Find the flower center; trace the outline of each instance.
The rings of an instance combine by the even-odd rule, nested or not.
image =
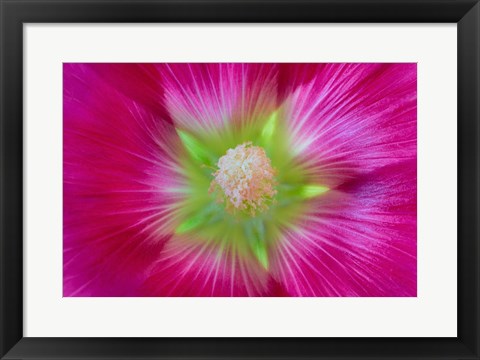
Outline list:
[[[262,147],[253,146],[251,142],[246,142],[232,149],[227,150],[227,154],[220,158],[217,164],[218,169],[212,174],[214,178],[211,183],[209,191],[210,193],[218,190],[218,201],[225,204],[226,211],[233,212],[237,210],[245,212],[253,216],[258,212],[266,211],[277,192],[274,188],[276,184],[275,178],[276,172]]]

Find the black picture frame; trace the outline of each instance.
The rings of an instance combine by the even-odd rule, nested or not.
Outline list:
[[[0,166],[0,358],[5,359],[112,359],[119,358],[152,359],[156,358],[183,359],[235,358],[240,359],[308,358],[449,359],[480,359],[479,306],[480,302],[479,251],[479,192],[480,48],[480,0],[258,0],[138,0],[0,0],[1,28]],[[431,23],[458,23],[458,296],[458,337],[454,338],[29,338],[23,337],[23,84],[23,23],[80,23],[146,22],[301,22],[318,23],[324,22]]]

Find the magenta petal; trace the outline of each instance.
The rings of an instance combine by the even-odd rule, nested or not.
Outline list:
[[[331,187],[335,186],[359,174],[366,173],[382,166],[416,158],[416,64],[299,64],[297,65],[284,65],[280,73],[279,92],[285,101],[286,117],[290,122],[293,150],[308,163],[310,170],[318,180]],[[285,71],[292,76],[286,77]]]
[[[199,297],[214,296],[228,297],[233,296],[264,296],[274,292],[281,293],[281,287],[272,280],[267,273],[253,258],[242,256],[232,246],[209,243],[190,237],[174,236],[166,245],[161,253],[159,258],[142,288],[142,296],[182,296],[186,297],[195,296]]]
[[[164,121],[172,122],[169,114],[164,105],[164,89],[161,81],[161,77],[157,68],[156,64],[142,63],[98,63],[89,65],[89,70],[110,85],[117,91],[126,97],[145,108],[154,113]]]
[[[149,108],[127,97],[103,77],[99,76],[101,72],[97,64],[64,64],[64,71],[64,285],[64,296],[124,296],[133,295],[145,276],[145,272],[155,260],[173,229],[169,208],[176,200],[176,194],[168,190],[177,186],[180,180],[175,170],[175,155],[179,146],[174,127],[161,118],[161,113],[152,113]]]
[[[416,161],[407,161],[377,169],[350,182],[316,200],[314,212],[295,230],[288,230],[277,248],[272,250],[272,273],[277,280],[283,283],[289,293],[294,296],[416,296]]]
[[[168,109],[176,124],[180,127],[194,131],[199,129],[210,130],[221,127],[233,121],[252,121],[265,118],[275,111],[277,83],[276,85],[277,64],[262,64],[218,63],[216,64],[160,64],[158,68],[165,90],[165,98]]]

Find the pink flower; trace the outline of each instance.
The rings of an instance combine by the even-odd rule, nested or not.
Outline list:
[[[64,296],[416,296],[416,64],[64,64]]]

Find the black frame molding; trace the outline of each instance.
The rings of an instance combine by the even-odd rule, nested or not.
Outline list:
[[[132,358],[143,359],[270,358],[331,358],[480,359],[480,268],[479,223],[480,86],[480,0],[217,0],[0,0],[0,254],[0,359],[45,359],[49,358],[82,359]],[[77,23],[154,22],[297,22],[337,22],[458,23],[458,313],[458,338],[190,338],[23,338],[23,23]]]

